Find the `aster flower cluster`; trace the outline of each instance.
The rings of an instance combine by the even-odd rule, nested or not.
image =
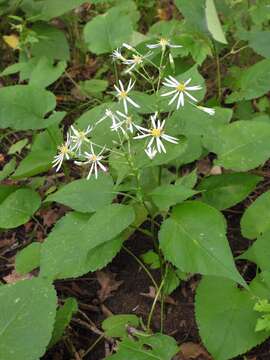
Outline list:
[[[106,109],[104,114],[93,126],[89,126],[84,130],[78,129],[72,125],[67,134],[66,141],[59,148],[58,154],[54,157],[53,166],[59,171],[64,161],[73,159],[76,165],[81,166],[88,166],[88,171],[87,180],[93,175],[97,179],[99,170],[107,172],[107,168],[104,164],[110,153],[115,151],[106,147],[106,145],[101,146],[92,142],[91,137],[93,130],[101,123],[110,121],[109,127],[112,132],[117,132],[122,144],[127,140],[130,147],[130,139],[139,140],[144,139],[146,141],[145,153],[152,161],[158,153],[166,153],[166,143],[178,144],[179,139],[168,134],[166,130],[166,123],[168,119],[161,120],[162,115],[157,112],[150,116],[149,122],[149,126],[142,126],[135,123],[133,117],[131,109],[140,109],[140,106],[132,94],[136,82],[130,78],[126,87],[121,79],[114,85],[115,95],[123,109],[114,111],[110,109]],[[193,93],[203,88],[199,85],[193,85],[191,77],[182,82],[170,75],[163,79],[162,85],[170,91],[159,91],[159,86],[161,78],[161,64],[159,69],[159,78],[156,93],[163,97],[171,97],[167,105],[175,105],[176,111],[185,105],[186,100],[200,110],[205,112],[210,115],[214,115],[215,111],[209,108],[197,105],[197,100]],[[123,44],[121,48],[116,49],[112,54],[113,61],[119,61],[124,65],[128,66],[124,73],[132,74],[135,71],[140,74],[140,68],[143,68],[145,74],[149,75],[144,68],[145,63],[155,65],[151,59],[152,52],[149,52],[144,55],[140,54],[136,49],[127,44]],[[149,49],[154,50],[160,48],[162,52],[162,59],[167,49],[181,47],[181,45],[173,45],[169,39],[161,38],[157,43],[146,45]],[[131,58],[126,58],[122,53],[122,48],[126,51],[131,51]]]

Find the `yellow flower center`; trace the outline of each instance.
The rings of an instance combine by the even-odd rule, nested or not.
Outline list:
[[[132,117],[130,116],[126,118],[126,122],[129,126],[132,122]]]
[[[184,83],[180,83],[176,88],[179,92],[185,91],[186,87]]]
[[[127,96],[127,92],[123,91],[122,90],[119,94],[119,97],[122,98],[126,98]]]
[[[93,154],[91,158],[91,159],[93,162],[97,161],[97,156]]]
[[[85,132],[84,131],[80,131],[79,134],[80,139],[83,140],[86,138]]]
[[[155,137],[160,137],[162,133],[162,130],[158,128],[155,128],[151,129],[151,135]]]
[[[69,152],[69,148],[65,145],[61,145],[60,147],[59,145],[59,152],[62,154],[67,154]]]
[[[137,55],[133,55],[134,62],[137,64],[143,63],[142,62],[142,57]]]
[[[160,44],[163,48],[167,46],[169,43],[169,41],[165,38],[161,38],[159,44],[160,42]]]

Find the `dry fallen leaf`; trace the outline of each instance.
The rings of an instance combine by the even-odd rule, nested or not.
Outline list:
[[[208,175],[210,173],[212,166],[211,162],[209,158],[204,158],[202,159],[197,161],[196,165],[198,174]]]
[[[210,171],[210,174],[213,175],[218,175],[222,174],[222,168],[219,166],[216,165],[212,167]]]
[[[15,50],[18,49],[19,43],[19,39],[17,35],[13,34],[5,36],[3,36],[3,39],[8,46]]]
[[[61,216],[62,215],[59,209],[48,209],[48,210],[40,212],[40,214],[43,220],[43,224],[46,226],[50,227],[56,223],[56,222]]]
[[[10,274],[2,278],[6,281],[7,284],[15,283],[22,280],[30,279],[34,276],[30,274],[22,275],[18,274],[14,269]]]
[[[97,271],[96,273],[97,279],[101,287],[101,289],[97,291],[97,294],[100,301],[103,302],[109,297],[112,296],[112,292],[117,290],[123,282],[124,281],[117,281],[115,278],[116,276],[117,275],[108,271],[107,272],[103,271]]]
[[[210,360],[212,359],[205,349],[199,344],[191,342],[187,342],[180,345],[180,352],[178,353],[174,359],[175,360],[191,360],[195,359],[206,360]]]

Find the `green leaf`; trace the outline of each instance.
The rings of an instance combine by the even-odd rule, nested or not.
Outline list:
[[[175,207],[172,212],[171,217],[164,221],[161,227],[159,234],[160,246],[166,259],[179,269],[185,272],[198,273],[206,275],[214,275],[218,274],[222,277],[231,279],[245,286],[245,282],[236,269],[233,258],[226,236],[226,232],[225,219],[219,211],[205,204],[198,201],[188,201]]]
[[[52,59],[48,59],[48,58],[44,56],[42,57],[41,57],[31,73],[30,78],[29,85],[36,86],[36,87],[45,88],[56,81],[63,73],[65,70],[67,65],[66,61],[60,61],[55,65]]]
[[[141,257],[144,263],[148,265],[152,269],[159,269],[160,267],[161,266],[159,257],[157,253],[152,250],[150,250],[145,253],[141,255]]]
[[[172,165],[178,167],[179,167],[185,164],[188,164],[200,158],[202,154],[203,150],[201,137],[197,135],[190,135],[186,136],[187,141],[187,145],[184,153],[178,158],[173,161],[172,160]]]
[[[225,103],[231,103],[243,100],[248,100],[252,99],[257,98],[267,93],[270,89],[270,59],[265,59],[260,61],[243,71],[239,80],[239,91],[236,91],[229,95]]]
[[[89,271],[93,272],[100,269],[104,268],[107,264],[111,262],[112,260],[118,253],[121,249],[123,243],[126,239],[126,237],[123,233],[123,235],[119,235],[113,239],[98,246],[90,250],[87,254],[86,262],[85,263],[82,271],[85,273],[89,272]],[[99,255],[102,254],[102,256]]]
[[[179,286],[180,282],[181,281],[179,276],[178,276],[176,271],[171,267],[169,267],[165,278],[165,282],[163,288],[163,290],[164,294],[169,295]]]
[[[268,141],[270,134],[270,125],[264,122],[248,121],[241,120],[243,121],[238,121],[223,127],[217,132],[215,138],[212,139],[212,145],[207,144],[207,148],[211,151],[215,152],[218,156],[216,164],[236,171],[246,171],[254,168],[265,162],[270,156],[270,144]]]
[[[86,1],[82,0],[56,0],[58,1],[52,0],[47,0],[42,2],[42,6],[41,13],[39,17],[39,19],[41,19],[47,21],[53,18],[58,17],[70,11],[75,8],[79,7],[81,5]]]
[[[32,44],[31,50],[32,56],[37,58],[44,57],[53,60],[61,60],[68,61],[70,57],[69,49],[69,45],[66,38],[64,32],[53,26],[41,22],[34,25],[32,29],[36,32],[36,33],[39,38],[39,42]]]
[[[262,179],[261,177],[246,173],[234,173],[232,174],[226,174],[211,176],[204,178],[197,188],[198,190],[202,191],[202,200],[206,203],[220,210],[226,209],[235,205],[246,198],[249,193],[253,191],[258,183]]]
[[[40,129],[46,126],[46,120],[43,119],[46,114],[54,109],[56,104],[55,97],[51,92],[28,85],[16,85],[14,86],[8,86],[0,89],[0,128],[5,128],[9,127],[16,130]]]
[[[141,169],[165,164],[169,164],[172,161],[180,157],[184,152],[186,148],[186,139],[183,137],[179,139],[178,144],[172,144],[167,142],[165,145],[166,147],[166,153],[158,153],[153,160],[149,159],[145,153],[145,149],[148,141],[138,140],[134,140],[134,143],[132,145],[132,150],[134,153],[134,162],[138,168],[142,168]]]
[[[8,155],[12,155],[13,154],[18,153],[20,154],[22,150],[28,143],[28,139],[27,138],[23,138],[25,139],[22,139],[11,145],[11,146],[8,151]]]
[[[100,174],[99,179],[91,178],[89,180],[83,179],[76,180],[69,183],[61,188],[55,193],[48,196],[45,201],[48,202],[55,201],[70,207],[75,210],[81,212],[93,212],[101,208],[106,205],[110,204],[115,196],[114,191],[114,186],[113,181],[110,175],[104,174]]]
[[[128,314],[121,314],[119,315],[114,315],[109,317],[102,322],[102,328],[104,331],[106,336],[113,337],[123,337],[127,335],[127,326],[138,327],[139,325],[139,320],[137,316],[136,315]]]
[[[16,272],[20,274],[26,274],[40,266],[40,257],[41,243],[37,242],[33,242],[35,243],[32,243],[16,254],[16,260],[15,264]]]
[[[110,127],[111,125],[111,120],[108,118],[106,119],[97,126],[94,126],[105,114],[106,109],[110,109],[111,111],[115,111],[120,108],[118,103],[103,103],[103,104],[93,108],[83,114],[78,118],[76,122],[77,126],[81,129],[87,128],[89,125],[94,127],[93,131],[91,133],[91,138],[94,143],[98,144],[103,147],[105,143],[107,147],[113,147],[113,141],[119,141],[119,139],[116,132],[112,132]]]
[[[237,258],[240,259],[245,259],[250,261],[256,263],[259,268],[263,271],[270,271],[270,265],[269,261],[270,253],[270,229],[266,231],[261,235],[259,235],[256,241],[242,254]]]
[[[212,35],[215,40],[224,44],[227,44],[227,42],[220,22],[215,5],[214,0],[206,0],[206,7],[205,9],[207,26],[209,31]]]
[[[194,169],[194,170],[187,174],[177,179],[175,183],[177,185],[182,185],[186,187],[191,189],[196,185],[197,181],[197,169]]]
[[[131,360],[147,360],[151,359],[162,360],[171,360],[174,355],[179,351],[177,344],[174,338],[161,334],[157,333],[151,336],[147,336],[143,333],[136,332],[136,336],[137,340],[130,338],[126,337],[119,345],[117,353],[111,356],[107,357],[108,360],[126,360],[127,358]]]
[[[0,305],[1,309],[0,326],[0,350],[1,358],[7,360],[38,360],[44,353],[52,333],[56,309],[56,294],[52,285],[39,278],[21,281],[15,284],[5,285],[0,287]]]
[[[177,135],[194,136],[208,135],[214,130],[219,126],[229,123],[232,116],[232,110],[223,108],[215,108],[215,116],[210,116],[204,112],[187,103],[184,108],[174,112],[167,122],[167,130],[169,134]]]
[[[14,179],[19,179],[36,175],[40,173],[44,172],[48,170],[52,167],[52,161],[57,151],[57,146],[61,142],[60,136],[60,132],[58,128],[50,128],[38,134],[35,138],[30,152],[21,162],[12,177]]]
[[[253,347],[263,342],[270,334],[269,332],[255,332],[256,323],[259,316],[253,309],[256,301],[256,298],[251,291],[241,290],[232,282],[228,280],[220,281],[220,278],[214,277],[205,277],[201,281],[197,290],[195,306],[196,319],[199,329],[200,336],[204,344],[215,360],[225,360],[234,358],[236,356],[246,352]]]
[[[88,80],[79,82],[80,87],[84,93],[85,92],[91,95],[96,95],[101,93],[106,90],[106,89],[108,86],[108,81],[106,80],[94,79],[90,79],[92,80]]]
[[[76,299],[72,298],[67,298],[65,301],[64,305],[57,310],[52,336],[50,342],[48,346],[49,348],[53,346],[59,341],[60,341],[64,333],[72,318],[73,314],[75,314],[78,310],[78,305]]]
[[[136,203],[132,205],[135,212],[135,219],[132,223],[132,227],[127,228],[123,233],[113,239],[98,246],[92,249],[88,252],[86,262],[84,266],[85,269],[84,272],[95,271],[104,268],[116,255],[121,249],[123,242],[133,233],[135,228],[141,225],[147,218],[147,214],[144,206],[143,206]],[[99,255],[102,254],[102,256]]]
[[[241,231],[244,237],[251,239],[255,239],[259,235],[267,231],[270,227],[270,219],[267,215],[269,210],[270,204],[270,191],[267,191],[256,199],[245,211],[241,219]]]
[[[94,19],[87,23],[84,29],[84,38],[89,50],[98,55],[111,52],[118,47],[122,45],[123,42],[129,42],[133,31],[132,24],[128,15],[124,15],[121,9],[117,7],[110,9],[107,13],[100,15],[96,16]]]
[[[27,222],[40,206],[41,202],[39,195],[34,191],[30,189],[25,188],[21,188],[14,192],[9,195],[0,205],[0,228],[8,229],[17,227]]]
[[[7,197],[18,189],[19,189],[19,187],[12,185],[4,185],[0,184],[0,203],[2,203]]]
[[[197,193],[197,191],[192,190],[182,185],[174,185],[168,184],[170,185],[163,185],[159,186],[152,191],[149,195],[156,206],[161,210],[167,210],[170,206],[178,204],[191,197]]]
[[[2,170],[0,172],[0,181],[4,180],[12,174],[16,167],[16,160],[17,159],[13,158],[7,163],[6,163]]]
[[[107,242],[115,240],[134,220],[135,215],[132,207],[118,204],[113,204],[102,208],[89,218],[86,214],[73,213],[69,213],[57,223],[42,246],[41,253],[41,275],[46,277],[55,278],[65,278],[79,276],[89,271],[86,265],[93,266],[89,261],[88,254],[91,256],[90,249],[92,253]],[[99,264],[103,259],[102,252],[96,251],[96,255],[100,258],[95,261]],[[105,256],[107,256],[107,252],[114,253],[114,248],[118,249],[118,242],[113,248],[109,248],[109,251],[105,251]],[[79,237],[80,241],[76,241]]]
[[[249,46],[258,54],[266,58],[270,58],[270,50],[269,46],[270,40],[270,31],[252,31],[246,33],[245,40],[249,40]]]
[[[198,0],[194,1],[186,0],[175,0],[175,4],[179,10],[183,15],[188,24],[190,24],[194,30],[195,31],[204,32],[208,32],[207,27],[205,15],[205,0]]]

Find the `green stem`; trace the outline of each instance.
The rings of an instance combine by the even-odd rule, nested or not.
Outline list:
[[[222,92],[221,85],[221,76],[220,61],[219,56],[215,45],[215,52],[216,62],[217,78],[217,86],[218,94],[218,98],[219,104],[221,101]]]
[[[83,358],[94,349],[95,346],[104,338],[104,334],[101,334],[91,346],[86,350],[82,356],[82,358]]]
[[[114,60],[113,64],[114,68],[114,72],[117,85],[119,81],[117,66]]]
[[[159,91],[161,79],[162,77],[163,68],[162,70],[164,56],[165,52],[165,50],[163,50],[161,56],[159,68],[159,74],[157,87],[156,94]]]
[[[165,279],[166,278],[163,278],[161,283],[156,293],[156,295],[151,308],[147,323],[147,329],[149,333],[151,329],[151,323],[154,311],[162,289],[164,285]]]

